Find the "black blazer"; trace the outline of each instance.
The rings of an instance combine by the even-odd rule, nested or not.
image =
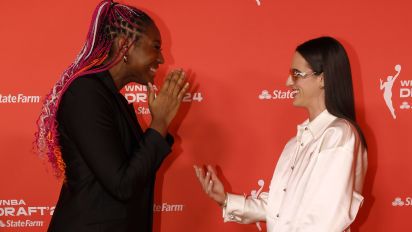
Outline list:
[[[59,136],[62,154],[66,167],[66,180],[63,184],[57,205],[48,228],[48,232],[101,232],[105,231],[128,232],[147,232],[152,231],[154,185],[156,172],[165,157],[170,153],[173,139],[169,134],[165,139],[157,131],[150,129],[143,132],[138,123],[132,105],[128,105],[126,100],[118,91],[109,72],[104,72],[80,77],[73,82],[63,96],[59,108],[57,116]]]

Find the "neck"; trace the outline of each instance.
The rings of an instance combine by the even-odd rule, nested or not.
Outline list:
[[[122,89],[125,85],[129,83],[127,76],[123,70],[125,70],[125,69],[121,67],[123,65],[121,61],[108,70],[111,75],[116,87],[118,90]]]
[[[309,115],[309,121],[311,121],[313,120],[321,113],[326,109],[326,107],[324,102],[319,102],[317,105],[310,107],[307,108]]]

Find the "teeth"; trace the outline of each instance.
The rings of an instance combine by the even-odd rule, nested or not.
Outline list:
[[[158,70],[155,68],[151,67],[150,70],[152,72],[156,72]]]
[[[292,89],[292,90],[291,94],[293,98],[299,93],[299,90],[297,89]]]

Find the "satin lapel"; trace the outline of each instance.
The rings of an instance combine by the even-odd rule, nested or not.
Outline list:
[[[118,105],[119,105],[122,112],[121,112],[124,118],[125,118],[129,125],[129,127],[132,131],[134,136],[136,137],[137,141],[139,141],[143,132],[139,124],[138,123],[136,116],[134,112],[133,106],[129,106],[126,99],[117,90],[110,74],[107,70],[103,72],[97,74],[104,84],[112,93]]]

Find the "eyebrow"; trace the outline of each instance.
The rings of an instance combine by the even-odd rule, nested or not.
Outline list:
[[[294,71],[301,72],[303,71],[298,70],[300,69],[292,68],[291,70]]]
[[[162,44],[162,41],[157,39],[156,39],[151,42],[155,43]]]

